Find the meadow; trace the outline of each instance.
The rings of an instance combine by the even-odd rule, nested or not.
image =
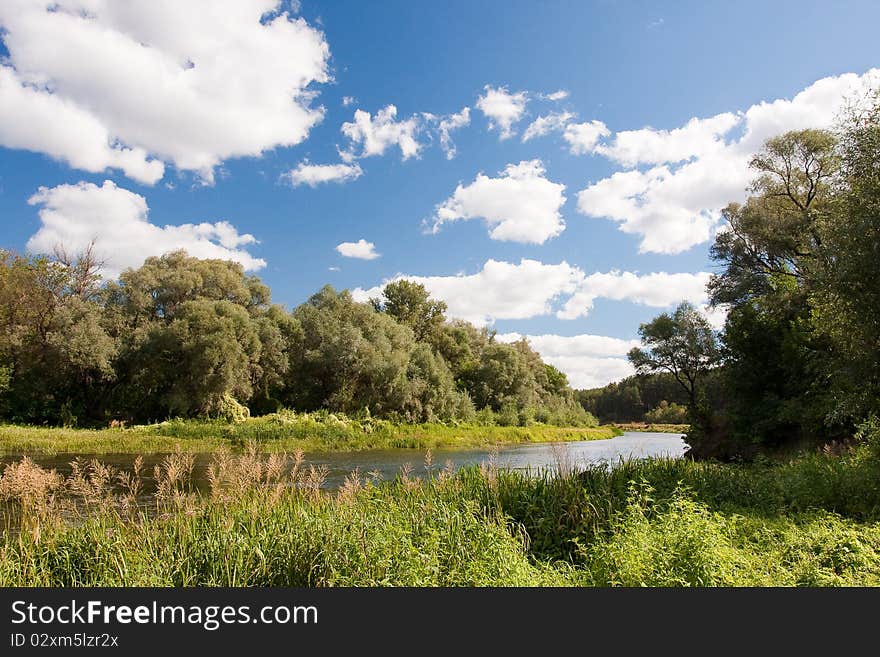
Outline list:
[[[209,472],[210,491],[198,494],[191,485],[192,455],[180,452],[170,455],[152,472],[156,492],[143,495],[143,471],[116,471],[95,461],[79,463],[67,477],[39,467],[27,458],[6,466],[0,478],[0,500],[16,524],[7,528],[0,547],[0,585],[42,586],[174,585],[178,586],[874,586],[880,584],[880,430],[864,430],[852,447],[806,453],[784,460],[735,464],[659,459],[551,473],[505,471],[488,464],[452,472],[426,462],[427,482],[404,470],[394,481],[383,482],[367,473],[353,473],[337,492],[321,488],[324,472],[306,465],[301,450],[289,455],[261,453],[255,443],[241,452],[217,451]]]

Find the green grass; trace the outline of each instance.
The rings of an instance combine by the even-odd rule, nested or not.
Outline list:
[[[0,454],[29,453],[57,454],[160,453],[174,451],[177,447],[186,452],[211,452],[222,448],[239,447],[251,442],[258,443],[262,451],[275,452],[299,449],[310,451],[351,451],[388,448],[435,449],[440,447],[455,448],[478,448],[497,444],[607,439],[623,433],[614,427],[561,427],[539,424],[521,427],[427,424],[399,424],[377,419],[354,420],[328,413],[298,414],[285,412],[249,419],[237,424],[200,420],[173,420],[151,425],[93,430],[0,425]]]
[[[29,463],[0,476],[0,500],[24,511],[21,531],[8,533],[0,544],[0,586],[194,585],[249,586],[415,585],[420,586],[880,586],[880,451],[877,437],[842,455],[808,453],[784,462],[735,465],[664,459],[622,463],[612,469],[600,467],[559,475],[498,470],[488,466],[435,474],[423,484],[405,477],[375,486],[354,475],[337,494],[314,489],[314,473],[283,475],[279,460],[252,452],[239,456],[219,453],[211,494],[187,493],[185,454],[172,455],[159,477],[168,480],[153,502],[155,514],[138,514],[84,482],[107,481],[108,474],[93,468],[64,484]],[[59,520],[60,492],[81,494],[86,510],[73,522]]]
[[[645,432],[672,433],[679,433],[686,434],[690,429],[690,424],[671,424],[649,423],[642,423],[634,422],[632,423],[616,423],[613,425],[624,431]]]

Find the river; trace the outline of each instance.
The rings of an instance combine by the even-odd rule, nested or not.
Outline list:
[[[494,450],[482,449],[439,449],[432,453],[433,471],[445,467],[449,462],[455,469],[465,466],[493,462],[502,468],[537,471],[545,469],[576,469],[585,465],[604,463],[612,466],[621,460],[660,457],[678,458],[687,448],[682,435],[666,433],[627,432],[621,436],[605,440],[558,442],[500,446]],[[428,471],[425,465],[425,453],[411,449],[386,449],[349,452],[311,452],[306,454],[305,462],[317,466],[326,466],[328,471],[323,487],[334,489],[341,485],[348,474],[356,470],[363,475],[376,472],[382,480],[393,480],[403,468],[410,468],[412,476],[422,476]],[[44,468],[53,468],[66,475],[70,472],[70,462],[75,456],[68,454],[53,455],[31,454],[31,458]],[[79,455],[81,459],[97,458],[100,462],[125,470],[131,470],[134,454]],[[194,484],[203,489],[207,487],[206,470],[213,457],[210,453],[195,454]],[[153,466],[164,458],[163,454],[144,455],[145,484],[149,487]],[[6,454],[0,460],[4,464],[19,460],[23,454]]]

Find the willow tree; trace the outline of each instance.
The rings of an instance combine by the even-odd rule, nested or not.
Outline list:
[[[720,353],[715,332],[705,317],[691,303],[683,302],[671,314],[664,313],[647,323],[639,325],[639,333],[643,346],[634,348],[627,354],[639,374],[669,372],[685,392],[694,436],[706,430],[710,418],[702,385],[706,374],[719,363]]]

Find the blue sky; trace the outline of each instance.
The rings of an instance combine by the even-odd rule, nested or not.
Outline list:
[[[842,102],[877,84],[877,2],[485,2],[275,3],[271,1],[178,3],[63,0],[50,12],[39,2],[12,0],[0,8],[4,57],[0,80],[0,215],[4,248],[45,252],[58,242],[75,250],[93,236],[106,251],[109,274],[171,247],[237,259],[272,286],[274,300],[293,308],[326,283],[367,296],[385,281],[402,274],[421,280],[459,316],[491,326],[509,339],[522,334],[578,386],[598,385],[628,374],[625,354],[642,323],[683,298],[703,304],[710,238],[721,225],[718,209],[746,194],[748,155],[779,130],[830,125]],[[440,124],[466,109],[468,122],[449,133],[455,156],[441,142]],[[349,178],[315,183],[325,164]],[[372,242],[372,252],[340,244]]]

